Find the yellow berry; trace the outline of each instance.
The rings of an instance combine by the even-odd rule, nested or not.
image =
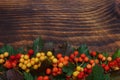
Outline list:
[[[31,65],[34,65],[35,63],[36,62],[32,60],[31,62],[30,60]]]
[[[24,70],[28,69],[27,68],[27,66],[26,65],[22,65],[21,69],[22,68]]]
[[[37,57],[39,58],[41,55],[41,53],[37,53],[36,56]]]
[[[48,51],[47,54],[48,57],[51,57],[52,56],[52,52],[50,51]]]
[[[27,66],[28,68],[32,66],[31,63],[27,63]]]
[[[39,63],[38,66],[39,68],[41,65],[41,63]]]
[[[79,71],[75,71],[74,73],[73,71],[73,76],[76,77],[77,77],[77,76],[79,73]]]
[[[8,52],[4,52],[3,56],[4,54],[4,57],[8,57],[9,55],[9,53]]]
[[[59,61],[55,58],[53,58],[52,62],[55,63],[57,63]]]
[[[45,53],[43,52],[41,52],[41,56],[45,56]]]
[[[3,59],[4,57],[4,55],[2,54],[0,54],[0,58]]]
[[[24,59],[22,58],[20,58],[20,62],[23,63],[24,63]]]
[[[0,64],[4,63],[5,60],[4,59],[0,59]]]
[[[26,73],[30,72],[30,69],[26,69],[25,72],[28,72]]]
[[[19,65],[17,66],[22,67],[23,65],[23,63],[19,63]]]
[[[37,63],[39,62],[39,59],[37,58],[36,57],[34,61]]]
[[[29,56],[28,55],[24,55],[24,59],[27,59],[25,60],[29,59]]]
[[[39,61],[44,61],[45,60],[45,56],[41,56],[39,59],[41,60]]]
[[[38,69],[38,65],[33,65],[33,69],[36,69],[34,70]]]
[[[26,59],[24,62],[25,65],[29,63],[28,62]]]
[[[52,60],[56,57],[52,56],[48,59]]]

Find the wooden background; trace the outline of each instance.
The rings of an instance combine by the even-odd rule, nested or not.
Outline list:
[[[14,46],[15,47],[19,47],[25,45],[30,45],[34,39],[35,39],[39,36],[40,36],[46,41],[51,41],[57,43],[62,43],[66,41],[75,46],[78,46],[84,43],[88,45],[91,50],[96,50],[101,51],[99,50],[105,51],[112,52],[116,50],[116,48],[120,48],[120,19],[116,13],[115,5],[115,0],[0,0],[0,46],[4,45],[5,44],[10,44]]]

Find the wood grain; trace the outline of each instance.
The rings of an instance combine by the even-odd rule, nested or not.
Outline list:
[[[91,50],[105,51],[112,52],[116,50],[118,48],[120,48],[120,20],[117,16],[115,6],[115,1],[113,0],[0,0],[0,44],[1,46],[5,44],[10,44],[16,47],[19,47],[25,45],[30,45],[34,39],[35,39],[39,36],[40,36],[46,41],[51,41],[56,43],[56,44],[65,42],[66,41],[75,46],[78,46],[85,43],[88,45]]]

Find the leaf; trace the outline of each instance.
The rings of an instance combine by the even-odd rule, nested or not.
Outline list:
[[[89,53],[89,50],[86,44],[81,45],[78,49],[78,50],[80,54],[85,53],[89,58],[90,60],[92,58]]]
[[[102,67],[98,65],[95,65],[92,70],[92,73],[85,79],[88,80],[109,80],[109,76],[110,77],[108,74],[104,74],[104,71]]]
[[[16,50],[16,53],[24,53],[25,52],[23,47],[19,48]]]
[[[12,46],[8,45],[4,45],[0,50],[0,53],[9,52],[10,54],[14,54],[15,52],[14,48]]]
[[[117,58],[115,57],[120,57],[120,49],[117,49],[116,51],[112,56],[113,59]]]
[[[73,63],[69,63],[68,65],[63,67],[62,69],[65,74],[69,76],[72,75],[73,72],[75,68],[75,65]]]
[[[35,77],[34,77],[29,73],[24,72],[24,79],[27,80],[35,80]]]
[[[42,41],[41,37],[37,38],[33,43],[33,49],[36,55],[37,52],[42,50],[44,45],[43,40]]]
[[[63,74],[59,75],[58,75],[52,78],[54,79],[51,80],[66,80],[66,76]]]
[[[105,52],[101,53],[106,57],[110,56],[109,55],[109,54]]]

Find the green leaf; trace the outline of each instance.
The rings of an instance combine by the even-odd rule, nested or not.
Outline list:
[[[62,69],[65,74],[69,76],[72,75],[73,72],[75,68],[75,65],[73,63],[69,63],[68,65],[63,67]]]
[[[112,56],[113,59],[117,58],[115,57],[120,57],[120,49],[117,49],[116,51]]]
[[[33,43],[33,49],[36,55],[37,52],[42,50],[44,45],[43,40],[42,41],[41,37],[37,38]]]
[[[23,75],[24,73],[24,79],[27,80],[35,80],[35,77],[34,77],[29,73],[24,72]]]
[[[19,48],[16,50],[16,53],[24,53],[25,52],[23,47]]]
[[[0,50],[0,53],[9,52],[10,54],[14,54],[15,52],[14,48],[12,46],[8,45],[4,45]]]
[[[95,65],[92,70],[92,73],[85,79],[88,80],[109,80],[110,76],[109,75],[104,73],[104,71],[102,67],[98,65]]]
[[[81,45],[78,49],[78,50],[80,54],[84,53],[85,54],[91,59],[92,58],[89,53],[89,50],[86,44]]]
[[[106,57],[110,56],[109,55],[109,54],[105,52],[101,53]]]
[[[54,79],[51,80],[66,80],[66,76],[63,74],[59,75],[58,75],[52,78]]]

